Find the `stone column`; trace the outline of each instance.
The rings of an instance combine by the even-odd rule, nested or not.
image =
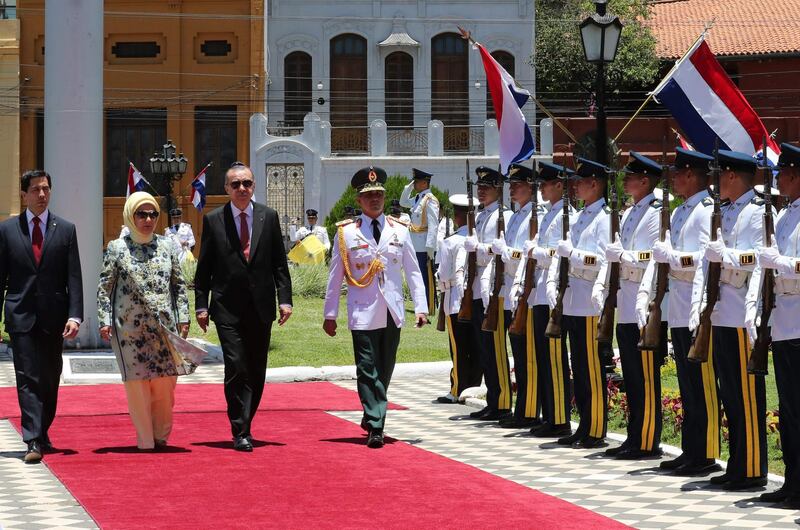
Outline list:
[[[78,338],[66,346],[85,349],[101,347],[98,329],[96,295],[103,250],[103,28],[103,12],[104,4],[102,0],[45,0],[45,29],[47,52],[45,71],[45,114],[44,159],[45,169],[54,176],[51,211],[76,224],[83,276],[84,320]]]

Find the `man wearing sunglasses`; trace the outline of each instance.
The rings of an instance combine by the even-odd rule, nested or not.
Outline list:
[[[197,324],[205,331],[210,318],[214,321],[220,339],[225,365],[225,394],[235,450],[249,452],[253,450],[251,424],[260,402],[263,391],[272,323],[279,313],[278,324],[283,325],[292,314],[291,282],[277,212],[252,200],[255,186],[252,171],[242,163],[236,161],[226,173],[225,189],[230,198],[229,202],[204,216],[199,259],[195,279]]]

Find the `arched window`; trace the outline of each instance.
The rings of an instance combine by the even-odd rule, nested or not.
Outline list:
[[[513,77],[515,76],[515,58],[511,53],[504,51],[496,51],[491,53],[492,57]],[[487,112],[487,119],[496,119],[496,115],[494,110],[493,103],[489,89],[488,82],[486,84],[486,96],[487,102],[486,106]]]
[[[302,127],[305,115],[312,111],[312,58],[308,53],[296,51],[287,55],[284,60],[284,117],[285,125],[289,127]]]
[[[461,150],[469,147],[469,134],[467,126],[469,119],[468,80],[468,49],[466,41],[454,33],[444,33],[432,38],[431,65],[431,119],[437,119],[445,123],[445,150]]]
[[[414,121],[414,108],[413,91],[414,87],[413,74],[413,58],[405,52],[393,52],[385,58],[385,121],[389,127],[413,127]]]
[[[331,70],[330,89],[330,115],[332,128],[332,150],[337,151],[367,151],[367,40],[356,34],[341,34],[330,41],[330,65]]]

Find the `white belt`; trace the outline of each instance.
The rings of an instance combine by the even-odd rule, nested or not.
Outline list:
[[[576,269],[570,268],[569,272],[569,276],[575,278],[581,279],[589,281],[593,281],[597,278],[599,271],[595,270],[581,269]]]
[[[783,278],[779,275],[775,277],[775,295],[796,295],[800,294],[800,279],[789,279]]]
[[[620,268],[620,279],[635,283],[640,283],[643,277],[645,270],[643,269],[624,264],[622,264]]]
[[[671,268],[669,274],[670,278],[680,281],[687,282],[693,282],[695,271],[693,270],[684,271],[676,270]]]
[[[747,284],[752,273],[735,269],[727,269],[723,268],[720,277],[720,282],[728,284],[737,289],[742,287]]]

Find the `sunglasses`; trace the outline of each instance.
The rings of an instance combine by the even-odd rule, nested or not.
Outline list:
[[[253,186],[254,182],[253,180],[247,179],[246,180],[232,181],[229,184],[232,189],[237,190],[239,189],[240,185],[244,187],[245,189],[249,189]]]
[[[134,214],[136,218],[141,220],[150,219],[156,220],[159,216],[159,211],[138,211]]]

